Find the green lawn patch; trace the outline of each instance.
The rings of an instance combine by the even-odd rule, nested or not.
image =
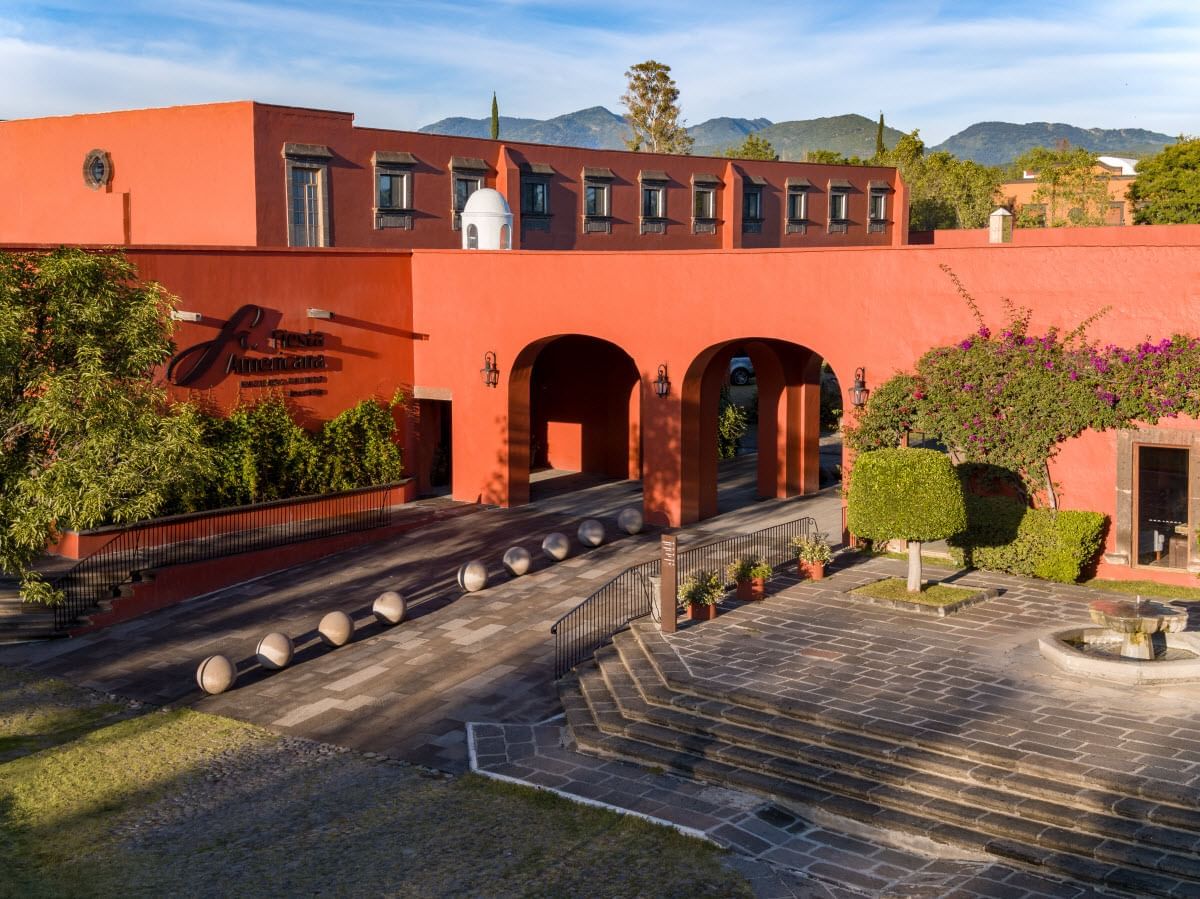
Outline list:
[[[893,578],[874,582],[852,590],[853,594],[863,595],[875,598],[931,606],[947,606],[976,596],[981,592],[977,589],[954,587],[941,584],[931,584],[923,585],[920,593],[908,593],[906,579]]]
[[[1152,581],[1138,580],[1125,581],[1117,580],[1097,579],[1081,582],[1082,586],[1090,587],[1095,589],[1126,594],[1192,600],[1200,600],[1200,587],[1173,586]]]
[[[922,565],[931,567],[958,570],[962,567],[952,560],[944,557],[922,554]],[[875,557],[893,559],[908,562],[908,554],[906,553],[888,551],[875,554]]]
[[[92,720],[92,728],[66,742],[0,764],[0,895],[31,897],[139,895],[311,895],[623,897],[752,896],[745,879],[727,867],[723,850],[669,829],[545,793],[469,775],[452,779],[282,737],[243,722],[186,710],[152,712],[116,723]],[[53,682],[45,688],[51,693],[81,693],[85,709],[95,695]]]

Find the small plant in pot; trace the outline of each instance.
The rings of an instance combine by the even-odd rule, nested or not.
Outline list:
[[[749,555],[735,560],[728,565],[726,571],[727,578],[736,583],[737,591],[736,596],[739,601],[755,601],[763,599],[765,592],[765,585],[773,573],[772,567],[756,555]]]
[[[717,603],[724,592],[724,585],[720,577],[715,571],[700,570],[695,572],[680,585],[678,591],[678,598],[687,605],[689,618],[693,620],[710,620],[717,615]]]
[[[821,534],[803,535],[793,538],[791,544],[796,556],[800,575],[814,580],[823,580],[825,573],[825,566],[832,560],[832,548],[822,533]]]

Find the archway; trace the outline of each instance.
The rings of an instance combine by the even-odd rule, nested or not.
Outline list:
[[[641,475],[640,389],[641,378],[633,359],[616,344],[587,335],[570,334],[547,337],[528,345],[517,357],[509,383],[508,481],[511,506],[530,501],[530,477],[532,472],[577,473],[605,479],[639,479]]]
[[[743,353],[751,359],[757,390],[757,455],[748,487],[755,498],[785,497],[814,493],[820,489],[820,418],[822,357],[799,344],[772,338],[749,338],[724,341],[700,352],[686,371],[682,392],[682,458],[681,511],[682,523],[691,523],[726,511],[719,500],[718,413],[722,389],[730,379],[730,359]]]

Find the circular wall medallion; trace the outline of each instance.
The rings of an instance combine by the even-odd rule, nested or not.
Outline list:
[[[85,185],[94,190],[107,186],[111,180],[113,172],[111,157],[105,150],[95,149],[88,153],[84,160],[83,169]]]

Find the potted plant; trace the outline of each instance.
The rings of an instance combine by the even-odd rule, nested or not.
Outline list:
[[[765,585],[773,573],[772,568],[757,555],[749,555],[735,560],[728,565],[726,570],[727,578],[736,583],[737,592],[736,596],[739,601],[755,601],[763,599],[765,592]]]
[[[822,533],[810,535],[803,535],[793,538],[791,545],[796,555],[800,576],[816,580],[823,580],[825,566],[832,560],[832,549]]]
[[[717,611],[716,604],[725,590],[720,576],[714,571],[700,570],[695,572],[680,585],[678,591],[678,598],[687,605],[689,619],[694,620],[710,620],[716,617]]]

